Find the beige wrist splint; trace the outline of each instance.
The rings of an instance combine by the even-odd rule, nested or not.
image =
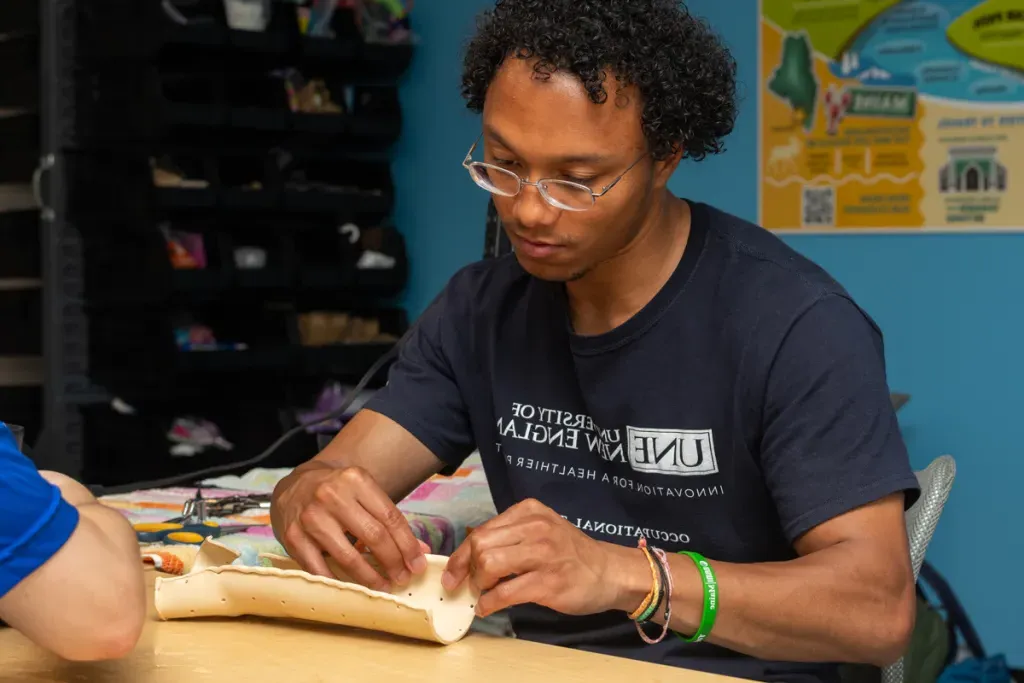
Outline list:
[[[240,556],[233,550],[209,539],[202,544],[191,570],[186,574],[170,578],[158,577],[155,583],[155,608],[161,619],[252,616],[307,620],[386,632],[402,636],[448,644],[461,639],[471,627],[478,594],[465,583],[454,593],[448,593],[440,583],[448,557],[427,555],[427,571],[413,578],[408,587],[395,587],[392,593],[377,592],[350,581],[338,566],[329,560],[329,568],[339,579],[324,578],[301,570],[293,559],[275,555],[262,555],[273,567],[253,567],[230,564]]]

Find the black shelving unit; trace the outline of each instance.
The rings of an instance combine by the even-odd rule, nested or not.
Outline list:
[[[330,378],[354,383],[409,326],[405,312],[391,303],[404,287],[408,265],[400,232],[389,221],[396,191],[390,171],[390,148],[403,129],[396,85],[413,57],[412,45],[365,44],[350,12],[338,10],[331,38],[301,35],[294,2],[274,2],[270,24],[260,32],[229,29],[221,0],[204,0],[191,8],[188,26],[172,21],[158,1],[58,0],[39,4],[42,30],[39,46],[43,108],[39,175],[44,207],[42,332],[46,363],[43,437],[34,452],[38,464],[99,484],[115,484],[249,458],[294,424],[293,409],[310,407],[321,384]],[[377,320],[384,341],[316,346],[304,346],[297,319],[309,311],[335,311]],[[174,415],[197,414],[212,420],[235,446],[231,452],[171,459],[166,434]],[[283,79],[296,72],[323,82],[335,107],[313,113],[294,107]],[[201,236],[207,262],[203,269],[175,269],[168,254],[167,229]],[[244,343],[238,350],[183,351],[174,333],[190,320],[208,325],[220,341]],[[314,439],[297,440],[267,464],[293,463],[313,453]],[[235,254],[240,246],[262,249],[268,260],[259,270],[239,267]],[[367,250],[388,255],[392,267],[361,267]]]
[[[39,212],[37,198],[32,189],[32,180],[40,153],[39,50],[39,16],[35,3],[13,0],[0,6],[0,63],[4,64],[5,75],[0,81],[0,245],[0,321],[5,332],[0,338],[0,420],[25,427],[26,440],[35,440],[40,432],[42,420],[42,354],[41,329],[42,295]]]

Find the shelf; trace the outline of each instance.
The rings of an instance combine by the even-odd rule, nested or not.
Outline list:
[[[41,356],[0,356],[0,388],[42,386],[44,378],[43,360]]]
[[[291,47],[290,35],[281,31],[252,31],[230,29],[226,30],[226,43],[229,47],[251,52],[255,52],[267,55],[282,55],[288,53]]]
[[[210,188],[198,189],[163,187],[155,187],[154,191],[161,206],[169,208],[210,208],[216,206],[218,202],[217,192]]]
[[[231,127],[271,131],[284,131],[290,129],[290,112],[283,110],[277,110],[262,108],[247,107],[243,108],[229,108],[228,123]]]
[[[191,209],[219,207],[224,209],[255,210],[280,208],[301,212],[337,213],[342,212],[387,213],[391,206],[391,199],[383,194],[377,195],[365,192],[332,192],[316,190],[286,190],[279,192],[272,190],[249,190],[229,189],[225,190],[174,188],[153,188],[158,204],[165,209]]]
[[[223,47],[227,42],[227,36],[225,28],[219,23],[215,22],[190,24],[185,26],[165,21],[162,25],[162,34],[159,42],[166,44],[188,45],[210,47]]]
[[[352,377],[359,377],[392,348],[393,343],[367,343],[318,347],[290,347],[286,348],[236,351],[196,351],[179,353],[175,365],[182,373],[232,373],[262,371],[287,372],[291,375],[338,375]]]
[[[165,125],[174,125],[221,128],[230,125],[229,113],[226,108],[211,104],[200,104],[165,102],[161,113]]]
[[[250,107],[226,107],[215,104],[190,104],[168,103],[162,113],[164,125],[194,127],[243,129],[266,132],[307,134],[318,136],[317,143],[323,144],[322,136],[345,137],[354,142],[377,142],[389,145],[397,140],[401,132],[402,121],[400,116],[356,116],[345,114],[294,113],[285,110]]]

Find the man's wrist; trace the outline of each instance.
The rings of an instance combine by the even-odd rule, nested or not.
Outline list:
[[[629,614],[636,610],[651,590],[653,585],[653,577],[649,563],[641,550],[612,544],[605,544],[608,555],[608,570],[605,579],[609,583],[611,590],[612,609]]]
[[[653,587],[653,578],[649,563],[641,550],[607,543],[608,557],[608,569],[606,579],[612,587],[612,609],[628,614],[636,610]],[[673,612],[672,625],[674,630],[686,633],[693,632],[699,627],[703,608],[703,585],[700,576],[690,559],[669,553],[669,570],[672,575],[673,588],[672,595]]]

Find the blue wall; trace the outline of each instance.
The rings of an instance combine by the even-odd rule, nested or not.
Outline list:
[[[916,468],[942,453],[956,456],[959,476],[928,556],[958,592],[990,652],[1005,652],[1013,663],[1024,666],[1024,454],[1017,421],[1024,406],[1024,353],[1019,346],[1024,337],[1024,235],[937,235],[799,236],[787,238],[790,244],[832,272],[876,319],[885,333],[891,388],[914,395],[900,417]],[[414,17],[422,43],[402,92],[407,123],[395,170],[399,193],[396,221],[406,236],[413,266],[407,301],[411,314],[418,314],[457,268],[481,257],[486,196],[473,185],[459,164],[480,130],[478,120],[466,112],[459,95],[460,52],[476,12],[492,3],[488,0],[449,0],[417,4]],[[756,0],[691,0],[692,12],[707,19],[727,40],[739,64],[743,110],[725,154],[698,164],[685,164],[673,179],[673,189],[680,195],[709,202],[753,221],[757,214],[756,121]]]

